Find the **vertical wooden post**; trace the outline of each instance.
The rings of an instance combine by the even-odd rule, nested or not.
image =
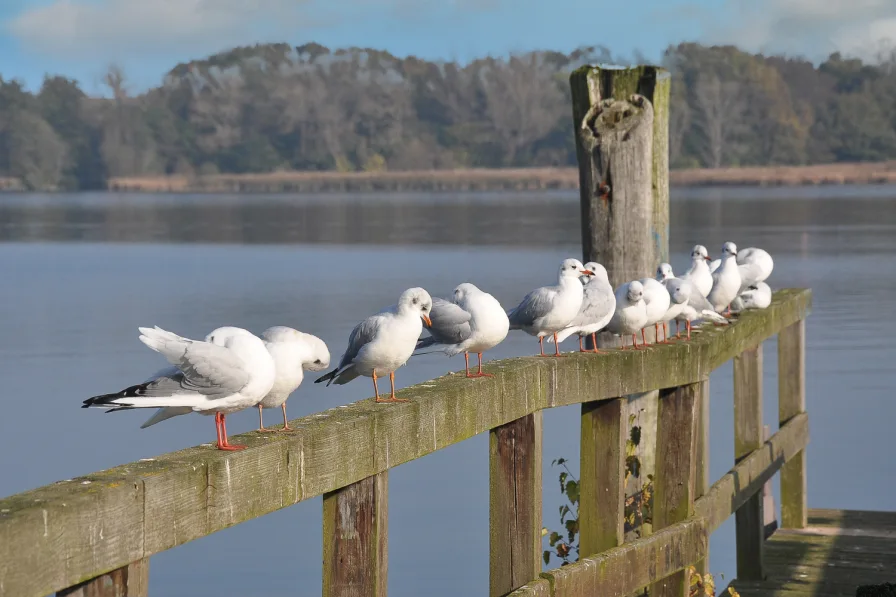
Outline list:
[[[698,383],[697,402],[696,468],[695,491],[695,499],[702,497],[710,489],[709,449],[710,395],[709,378]],[[707,550],[707,557],[699,561],[695,566],[698,572],[702,574],[709,572],[708,565],[708,547]]]
[[[100,576],[78,584],[74,586],[57,592],[57,597],[148,597],[149,558],[144,558]]]
[[[783,425],[795,415],[805,412],[805,321],[802,320],[787,327],[778,334],[779,423]],[[803,528],[807,527],[806,450],[804,449],[781,468],[781,528]]]
[[[579,555],[585,557],[621,545],[624,540],[625,471],[626,443],[628,428],[626,417],[626,400],[621,398],[582,404],[581,427],[581,470],[579,484]]]
[[[657,431],[657,456],[653,510],[653,529],[658,530],[684,520],[693,514],[697,473],[698,413],[699,396],[702,388],[702,382],[660,391]],[[687,570],[683,570],[655,583],[650,588],[650,597],[687,597],[689,580]]]
[[[388,541],[388,471],[371,476],[336,491],[324,494],[323,503],[323,597],[385,597],[387,593]]]
[[[504,595],[537,578],[541,571],[542,473],[542,412],[536,412],[491,430],[489,436],[490,511],[489,526],[490,548],[490,582],[489,595],[493,597]]]
[[[614,287],[626,281],[654,275],[659,263],[668,260],[669,189],[668,180],[668,121],[671,81],[668,71],[658,67],[610,68],[584,65],[570,75],[573,109],[573,122],[579,167],[583,252],[585,261],[595,260],[605,266]]]
[[[762,399],[762,345],[746,350],[734,359],[734,425],[735,463],[739,461],[763,445]],[[736,511],[737,576],[739,580],[762,580],[762,556],[764,540],[763,498],[760,490]]]

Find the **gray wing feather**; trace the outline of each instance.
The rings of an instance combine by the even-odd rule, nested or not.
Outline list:
[[[444,344],[457,344],[469,338],[472,332],[470,324],[472,315],[457,304],[435,297],[433,301],[430,316],[433,325],[427,330],[437,343]]]
[[[361,322],[354,328],[350,334],[347,348],[340,361],[339,369],[349,366],[357,356],[362,347],[371,341],[375,337],[382,322],[382,316],[379,314],[369,317]]]
[[[510,323],[511,329],[518,329],[524,326],[529,326],[533,324],[535,320],[544,316],[551,310],[556,292],[549,288],[544,287],[534,290],[526,295],[519,305],[512,311],[508,315]]]
[[[603,318],[614,312],[616,302],[615,295],[611,286],[601,281],[596,281],[585,285],[583,303],[579,313],[571,323],[569,327],[586,325],[587,324]]]
[[[183,374],[183,379],[181,383],[185,389],[191,389],[204,394],[232,394],[241,390],[249,381],[250,375],[241,359],[228,349],[224,347],[204,342],[192,342],[187,347],[178,363],[174,363]]]

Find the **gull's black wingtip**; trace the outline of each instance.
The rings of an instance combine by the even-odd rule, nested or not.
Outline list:
[[[339,369],[337,368],[323,375],[315,380],[314,383],[320,383],[324,381],[331,382],[335,377]]]

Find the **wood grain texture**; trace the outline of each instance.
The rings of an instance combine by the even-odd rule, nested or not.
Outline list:
[[[668,260],[668,111],[671,80],[667,71],[653,66],[642,66],[624,69],[583,66],[569,75],[573,104],[573,119],[579,168],[583,253],[585,261],[594,260],[605,266],[614,287],[625,281],[653,275],[660,262]]]
[[[769,308],[744,314],[731,326],[702,328],[691,342],[652,347],[643,351],[611,351],[604,355],[571,355],[562,359],[518,358],[487,363],[485,369],[497,377],[472,382],[457,373],[398,391],[410,403],[381,405],[366,400],[292,421],[295,432],[268,435],[249,432],[234,440],[250,448],[231,454],[203,445],[46,486],[0,500],[0,597],[41,597],[170,548],[353,483],[543,409],[644,392],[653,389],[698,382],[723,363],[806,316],[811,304],[810,290],[787,290],[777,292]],[[46,561],[62,562],[60,566],[41,566]]]
[[[762,344],[748,350],[734,358],[734,438],[736,463],[764,444],[762,414],[763,399],[762,394],[762,367],[763,359]],[[760,487],[735,513],[735,520],[737,552],[737,577],[743,580],[761,580],[763,576],[762,569],[762,553],[764,542],[764,524],[763,501]]]
[[[128,565],[56,593],[57,597],[148,597],[149,559],[141,559]]]
[[[735,467],[714,483],[707,493],[695,501],[695,511],[697,515],[706,518],[709,531],[713,532],[752,496],[761,491],[764,484],[787,462],[803,450],[807,444],[809,434],[808,415],[804,413],[793,418],[766,441],[762,447],[741,460]]]
[[[650,584],[680,573],[690,564],[705,557],[708,543],[708,536],[704,519],[692,518],[687,521],[669,526],[645,538],[626,543],[619,547],[581,559],[576,563],[546,572],[541,575],[552,584],[554,597],[583,597],[587,596],[620,597],[631,594]]]
[[[595,554],[622,544],[624,540],[625,474],[626,441],[629,431],[625,398],[582,404],[581,425],[581,459],[579,485],[579,553],[586,555]]]
[[[388,472],[383,472],[324,495],[323,504],[323,597],[385,597],[387,593],[388,547]]]
[[[702,389],[701,382],[660,391],[659,412],[657,430],[657,460],[653,509],[653,529],[662,529],[685,520],[694,512],[695,491],[697,471],[698,397]],[[651,586],[649,592],[652,597],[686,597],[688,593],[688,577],[686,571],[681,571],[667,577]]]
[[[779,420],[782,425],[800,413],[805,412],[805,323],[801,321],[784,328],[778,335],[778,374]],[[781,469],[781,528],[804,528],[807,524],[807,485],[806,451],[803,451]]]
[[[489,595],[494,597],[507,594],[537,577],[541,570],[542,534],[542,412],[536,412],[491,430],[489,437],[490,510],[489,523],[490,557]]]
[[[709,453],[710,439],[709,435],[710,417],[710,398],[709,377],[699,383],[697,395],[697,410],[698,414],[696,444],[696,455],[695,498],[698,499],[706,495],[710,487],[710,460]],[[695,567],[700,574],[708,573],[708,557],[696,562]]]

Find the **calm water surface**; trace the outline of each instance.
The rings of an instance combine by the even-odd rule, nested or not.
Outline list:
[[[580,252],[577,196],[572,193],[521,194],[288,196],[0,195],[0,376],[5,384],[0,432],[0,496],[214,439],[213,423],[208,417],[181,417],[143,431],[138,427],[149,413],[81,411],[83,398],[119,389],[163,366],[163,361],[137,341],[137,325],[156,325],[199,338],[215,327],[231,323],[259,332],[272,325],[289,325],[323,337],[337,360],[351,328],[360,318],[394,302],[402,289],[418,285],[445,297],[459,282],[472,281],[512,307],[530,288],[554,281],[558,260]],[[861,509],[896,509],[896,464],[884,446],[896,413],[891,394],[896,383],[892,261],[896,252],[896,187],[674,190],[670,231],[673,268],[683,270],[690,247],[699,241],[715,255],[723,241],[766,248],[776,257],[771,287],[812,287],[815,307],[807,323],[807,399],[813,433],[809,451],[809,506]],[[482,594],[488,585],[488,486],[487,439],[484,434],[390,472],[389,591],[394,596]],[[151,568],[153,593],[173,597],[320,595],[321,499],[317,498],[155,556]],[[545,526],[557,528],[560,499],[551,459],[578,456],[578,407],[545,412]],[[711,476],[716,480],[733,464],[731,364],[712,374]],[[294,418],[369,396],[367,379],[343,386],[303,385],[288,405]],[[397,372],[399,386],[411,385],[462,367],[462,359],[429,354]],[[711,571],[734,574],[733,517],[713,536]],[[776,428],[776,346],[766,342],[765,421]],[[531,354],[538,343],[515,331],[489,358]],[[255,428],[255,411],[235,414],[229,420],[232,433]]]

